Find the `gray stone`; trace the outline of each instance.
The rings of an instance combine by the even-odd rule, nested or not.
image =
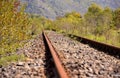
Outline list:
[[[19,62],[15,65],[18,66],[24,66],[24,62]]]

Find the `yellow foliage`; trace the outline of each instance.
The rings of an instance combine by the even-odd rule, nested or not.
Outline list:
[[[23,11],[18,11],[14,9],[17,9],[17,6],[15,6],[15,2],[17,2],[17,0],[0,0],[0,47],[1,45],[0,50],[3,50],[1,51],[0,52],[0,54],[5,54],[7,52],[11,52],[15,51],[16,47],[12,46],[12,44],[16,44],[17,43],[19,47],[22,44],[18,42],[20,42],[20,41],[28,39],[31,37],[30,34],[27,34],[27,30],[28,32],[27,28],[29,28],[29,21],[30,23],[28,16],[29,15],[24,14]],[[25,7],[21,7],[22,9]]]

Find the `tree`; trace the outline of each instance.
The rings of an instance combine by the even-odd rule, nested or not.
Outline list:
[[[108,7],[107,7],[99,14],[98,19],[98,25],[95,31],[96,33],[100,35],[105,34],[112,26],[113,28],[112,19],[113,21],[112,10]]]
[[[99,20],[100,22],[99,18],[102,12],[103,11],[101,7],[96,4],[92,4],[88,9],[87,13],[85,15],[85,17],[84,15],[86,22],[85,20],[86,24],[86,28],[90,30],[88,30],[86,31],[92,34],[96,34],[96,32],[94,32],[99,24]],[[88,28],[89,26],[90,28],[91,29]]]
[[[96,4],[95,3],[91,4],[91,5],[88,9],[88,13],[90,13],[95,16],[95,15],[99,15],[100,12],[102,12],[102,8]]]
[[[65,16],[57,19],[55,22],[55,26],[56,24],[58,28],[59,28],[64,32],[66,32],[70,34],[71,33],[77,33],[75,31],[77,30],[79,25],[81,24],[78,24],[82,21],[82,17],[80,13],[76,12],[73,12],[65,14]]]
[[[23,40],[29,39],[31,37],[29,33],[28,35],[28,30],[30,21],[29,20],[28,15],[24,13],[23,9],[25,8],[21,6],[21,7],[18,12],[18,10],[17,10],[20,5],[19,1],[15,0],[0,0],[0,7],[1,5],[0,10],[0,38],[1,36],[0,41],[0,51],[4,50],[4,52],[13,52],[13,50],[12,49],[14,49],[19,46],[15,46],[10,49],[10,47],[17,44],[18,45],[20,45],[20,42]]]
[[[118,28],[120,28],[120,8],[119,8],[115,10],[114,13],[114,17],[113,22],[114,20],[114,25]]]

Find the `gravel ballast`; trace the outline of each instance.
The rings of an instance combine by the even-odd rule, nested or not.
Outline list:
[[[64,35],[51,31],[46,31],[48,37],[52,43],[56,50],[58,55],[70,78],[120,78],[120,60],[114,57],[107,54],[103,52],[93,48],[86,44],[81,43],[77,41],[73,40],[68,37],[65,37]],[[0,78],[58,78],[56,75],[56,71],[55,67],[53,63],[53,59],[52,59],[49,51],[47,46],[46,45],[43,40],[42,34],[41,34],[36,37],[36,38],[31,40],[22,48],[18,49],[17,54],[24,54],[26,58],[25,59],[24,61],[14,62],[10,64],[7,66],[0,66]]]
[[[82,44],[82,43],[76,41],[64,36],[61,34],[56,33],[52,31],[48,31],[46,32],[53,45],[57,51],[62,63],[65,67],[67,71],[71,78],[119,78],[120,76],[120,60],[115,58],[115,57],[108,55],[101,51],[97,51],[99,50],[93,48],[86,44]]]
[[[31,40],[26,44],[25,45],[25,46],[17,51],[17,54],[21,54],[21,53],[25,55],[26,59],[25,57],[25,61],[20,61],[16,63],[14,63],[14,62],[7,66],[4,66],[0,67],[0,78],[46,78],[45,71],[46,70],[45,67],[45,48],[44,44],[41,33],[40,35],[36,37],[37,38]]]

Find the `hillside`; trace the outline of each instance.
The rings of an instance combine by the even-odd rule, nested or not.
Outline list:
[[[120,0],[63,0],[65,1],[61,0],[19,0],[22,2],[27,4],[27,7],[26,12],[32,13],[35,14],[39,14],[48,18],[54,19],[55,17],[63,15],[67,12],[75,11],[79,12],[83,14],[86,12],[88,7],[93,3],[97,3],[97,4],[102,6],[103,7],[109,6],[110,7],[113,9],[120,7]]]

